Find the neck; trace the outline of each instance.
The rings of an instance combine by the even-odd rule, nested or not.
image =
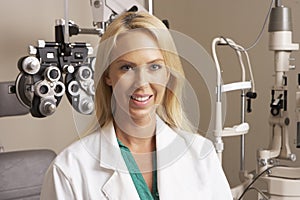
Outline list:
[[[151,152],[155,150],[156,143],[155,138],[156,120],[151,120],[150,124],[148,119],[148,124],[144,126],[140,126],[134,123],[129,123],[127,122],[132,120],[128,119],[128,120],[123,118],[122,120],[115,120],[114,122],[114,126],[116,131],[116,135],[119,140],[133,152],[138,153],[142,153]]]

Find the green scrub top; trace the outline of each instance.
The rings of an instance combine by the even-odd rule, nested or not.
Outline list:
[[[118,139],[117,139],[122,156],[125,162],[131,177],[136,189],[139,196],[141,200],[159,200],[159,195],[157,185],[157,173],[156,154],[156,150],[153,154],[153,170],[152,193],[149,189],[137,165],[133,156],[130,151],[128,147],[127,147]]]

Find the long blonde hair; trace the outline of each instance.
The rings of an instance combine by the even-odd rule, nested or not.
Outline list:
[[[105,79],[107,75],[111,61],[110,56],[112,50],[116,43],[116,41],[119,35],[133,29],[142,29],[148,31],[154,38],[157,42],[158,46],[161,50],[165,63],[170,69],[170,78],[165,93],[162,105],[157,108],[157,113],[163,121],[171,127],[191,131],[191,127],[181,106],[182,100],[182,92],[185,77],[181,62],[176,49],[174,42],[170,33],[166,26],[157,18],[145,12],[126,12],[114,20],[108,27],[101,39],[98,49],[96,60],[95,83],[96,87],[95,102],[95,107],[98,124],[102,127],[110,123],[113,119],[111,104],[112,98],[112,88],[106,84]]]

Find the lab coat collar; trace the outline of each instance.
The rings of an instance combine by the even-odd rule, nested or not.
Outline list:
[[[125,163],[123,162],[122,164],[123,159],[118,145],[113,124],[113,122],[111,122],[106,126],[102,128],[101,127],[100,134],[100,161],[100,166],[109,169],[116,170]],[[122,168],[127,169],[125,164],[125,168],[123,166]]]
[[[138,200],[139,198],[138,194],[132,181],[121,153],[117,141],[114,127],[112,122],[100,130],[100,139],[101,137],[100,146],[100,166],[104,168],[112,170],[112,174],[111,176],[101,189],[105,196],[109,199],[124,199],[125,196],[127,199]]]
[[[173,162],[179,158],[188,148],[192,143],[194,139],[194,135],[189,133],[187,134],[181,131],[171,129],[157,114],[156,119],[156,145],[158,164],[157,162],[158,168],[165,167]],[[112,121],[106,126],[100,129],[100,139],[101,137],[100,146],[100,166],[108,169],[117,170],[121,171],[126,172],[128,171],[125,163],[120,152],[119,146],[117,142],[115,131]],[[185,137],[181,137],[182,134],[186,135]]]
[[[120,198],[133,199],[139,199],[139,197],[126,166],[121,154],[117,141],[114,127],[112,122],[101,129],[100,132],[101,143],[100,148],[100,166],[112,170],[112,175],[110,178],[102,188],[103,193],[106,195],[108,199],[116,199]],[[173,130],[163,121],[157,116],[156,121],[156,147],[157,151],[158,191],[166,193],[168,190],[168,188],[162,186],[162,178],[165,185],[169,181],[171,185],[173,180],[165,180],[170,178],[164,177],[164,169],[173,164],[176,160],[180,159],[192,143],[194,139],[194,134],[188,134],[189,136],[181,137],[182,132]]]

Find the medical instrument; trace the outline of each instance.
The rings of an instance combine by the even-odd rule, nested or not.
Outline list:
[[[56,110],[56,108],[60,102],[63,95],[66,91],[69,100],[73,107],[79,112],[85,114],[90,114],[93,110],[93,103],[94,89],[92,77],[93,75],[93,69],[92,64],[93,58],[87,57],[92,54],[92,48],[89,44],[83,43],[66,43],[63,34],[64,20],[58,20],[55,29],[55,42],[47,42],[39,39],[37,46],[30,46],[29,51],[29,56],[22,57],[18,62],[18,67],[20,72],[16,80],[16,94],[21,103],[29,109],[33,117],[44,117],[52,115]],[[63,76],[65,73],[65,79]]]
[[[93,25],[99,27],[103,33],[105,30],[107,25],[113,21],[113,20],[117,15],[127,11],[146,11],[150,13],[151,15],[153,12],[153,2],[152,0],[148,0],[148,10],[136,0],[124,0],[120,1],[116,0],[90,0],[90,5],[92,10],[93,18]]]
[[[15,81],[8,81],[6,82],[1,82],[0,85],[0,92],[1,96],[0,107],[0,117],[10,116],[23,115],[28,114],[29,112],[29,110],[20,103],[15,93]],[[1,144],[0,146],[1,148]]]
[[[245,120],[245,111],[252,112],[251,104],[251,100],[256,98],[255,85],[250,61],[249,56],[247,52],[241,45],[237,44],[230,38],[218,37],[213,40],[212,45],[212,53],[216,68],[217,72],[216,101],[215,116],[216,118],[214,134],[214,141],[217,154],[221,163],[222,163],[222,153],[224,149],[224,144],[222,138],[223,137],[241,136],[240,157],[240,178],[243,184],[237,186],[231,189],[234,197],[240,195],[244,188],[250,183],[254,176],[245,170],[245,156],[244,152],[245,147],[244,142],[245,138],[244,137],[248,132],[250,128],[249,124]],[[216,48],[219,45],[225,46],[224,45],[232,47],[235,51],[238,57],[241,68],[241,81],[225,84],[222,81],[221,70],[217,55]],[[240,123],[231,127],[227,127],[223,128],[223,113],[222,115],[223,108],[223,104],[226,92],[235,91],[241,91],[241,119]],[[246,56],[247,63],[250,79],[248,82],[246,79],[246,74],[245,65],[243,61],[242,53]],[[248,105],[246,110],[246,102]]]
[[[289,144],[289,138],[288,127],[290,123],[290,120],[287,108],[288,100],[288,85],[286,72],[295,68],[295,66],[290,65],[291,58],[290,56],[293,51],[299,50],[299,44],[295,43],[292,43],[292,30],[291,9],[283,6],[279,0],[276,0],[270,16],[269,29],[269,49],[274,52],[274,60],[275,82],[271,91],[270,116],[269,121],[271,136],[270,144],[268,149],[258,150],[257,154],[258,158],[258,173],[268,168],[276,165],[280,159],[294,161],[296,160],[296,156],[291,152]],[[271,199],[285,200],[300,199],[300,194],[299,190],[300,184],[300,167],[278,167],[273,169],[270,173],[262,178],[268,185],[267,193]]]
[[[246,97],[248,97],[247,101],[248,103],[248,109],[247,107],[248,112],[252,111],[250,100],[256,98],[255,86],[252,72],[250,60],[248,54],[243,47],[235,43],[232,39],[220,37],[221,38],[215,38],[212,43],[212,52],[214,60],[216,65],[217,73],[217,77],[216,96],[217,94],[216,103],[216,107],[215,112],[216,119],[214,135],[215,137],[215,146],[220,160],[222,163],[222,153],[224,146],[222,141],[222,137],[235,136],[242,136],[248,133],[249,128],[249,124],[245,122],[245,113]],[[227,84],[222,84],[221,70],[217,56],[216,49],[216,45],[230,45],[235,47],[237,55],[238,56],[241,68],[241,81]],[[241,90],[242,94],[241,105],[241,123],[230,128],[223,128],[222,117],[222,94],[235,90]],[[246,81],[246,77],[245,66],[243,62],[242,56],[241,52],[245,54],[250,75],[251,79],[250,81]],[[246,89],[250,90],[246,93],[245,91]]]
[[[92,34],[100,36],[106,31],[106,26],[110,24],[118,14],[128,11],[147,11],[140,3],[134,0],[116,1],[118,0],[90,0],[90,4],[93,16],[93,25],[97,28],[81,28],[72,21],[68,19],[68,0],[64,0],[65,18],[56,20],[55,31],[55,42],[50,42],[41,40],[34,46],[29,46],[29,55],[19,59],[18,64],[18,68],[20,72],[14,84],[10,83],[9,88],[6,83],[1,83],[4,89],[4,95],[12,97],[14,92],[19,102],[17,108],[14,106],[1,106],[0,116],[8,116],[26,114],[30,112],[33,117],[43,118],[52,115],[56,110],[65,93],[70,103],[75,110],[80,113],[86,115],[93,113],[94,109],[94,101],[95,89],[93,80],[95,59],[93,55],[93,47],[89,44],[82,42],[70,43],[70,37],[80,34]],[[147,5],[150,13],[152,13],[153,6],[153,2],[149,0]]]
[[[296,67],[289,64],[292,59],[290,55],[292,51],[299,50],[299,44],[292,43],[291,9],[283,6],[279,0],[275,0],[275,5],[270,12],[269,29],[269,49],[274,52],[274,59],[275,83],[271,90],[270,116],[269,121],[271,137],[271,141],[268,149],[259,149],[257,152],[257,162],[256,176],[245,171],[241,162],[240,178],[242,183],[234,188],[232,188],[232,192],[234,199],[242,199],[247,191],[254,188],[258,193],[258,199],[295,200],[300,198],[300,168],[284,166],[279,164],[279,160],[285,160],[296,161],[296,156],[290,151],[288,128],[290,121],[287,108],[288,99],[288,94],[287,77],[286,72]],[[215,143],[220,160],[224,145],[222,141],[222,136],[227,136],[230,134],[224,134],[226,128],[223,129],[222,118],[222,105],[221,96],[224,86],[221,82],[221,78],[220,67],[216,55],[215,48],[216,44],[222,45],[227,44],[237,51],[238,47],[230,40],[222,38],[216,38],[213,42],[213,55],[216,65],[218,78],[217,81],[217,90],[216,114]],[[300,92],[296,92],[297,134],[297,148],[299,145],[300,127],[299,123],[300,119]],[[263,190],[252,186],[258,179],[267,184],[267,189]],[[241,160],[243,160],[243,148],[241,148]],[[300,75],[298,75],[298,83],[300,86]],[[243,146],[243,138],[240,145]],[[240,51],[248,51],[244,49]],[[243,101],[242,103],[242,111],[243,109]],[[245,131],[240,134],[243,135]],[[231,131],[235,130],[234,127]]]

